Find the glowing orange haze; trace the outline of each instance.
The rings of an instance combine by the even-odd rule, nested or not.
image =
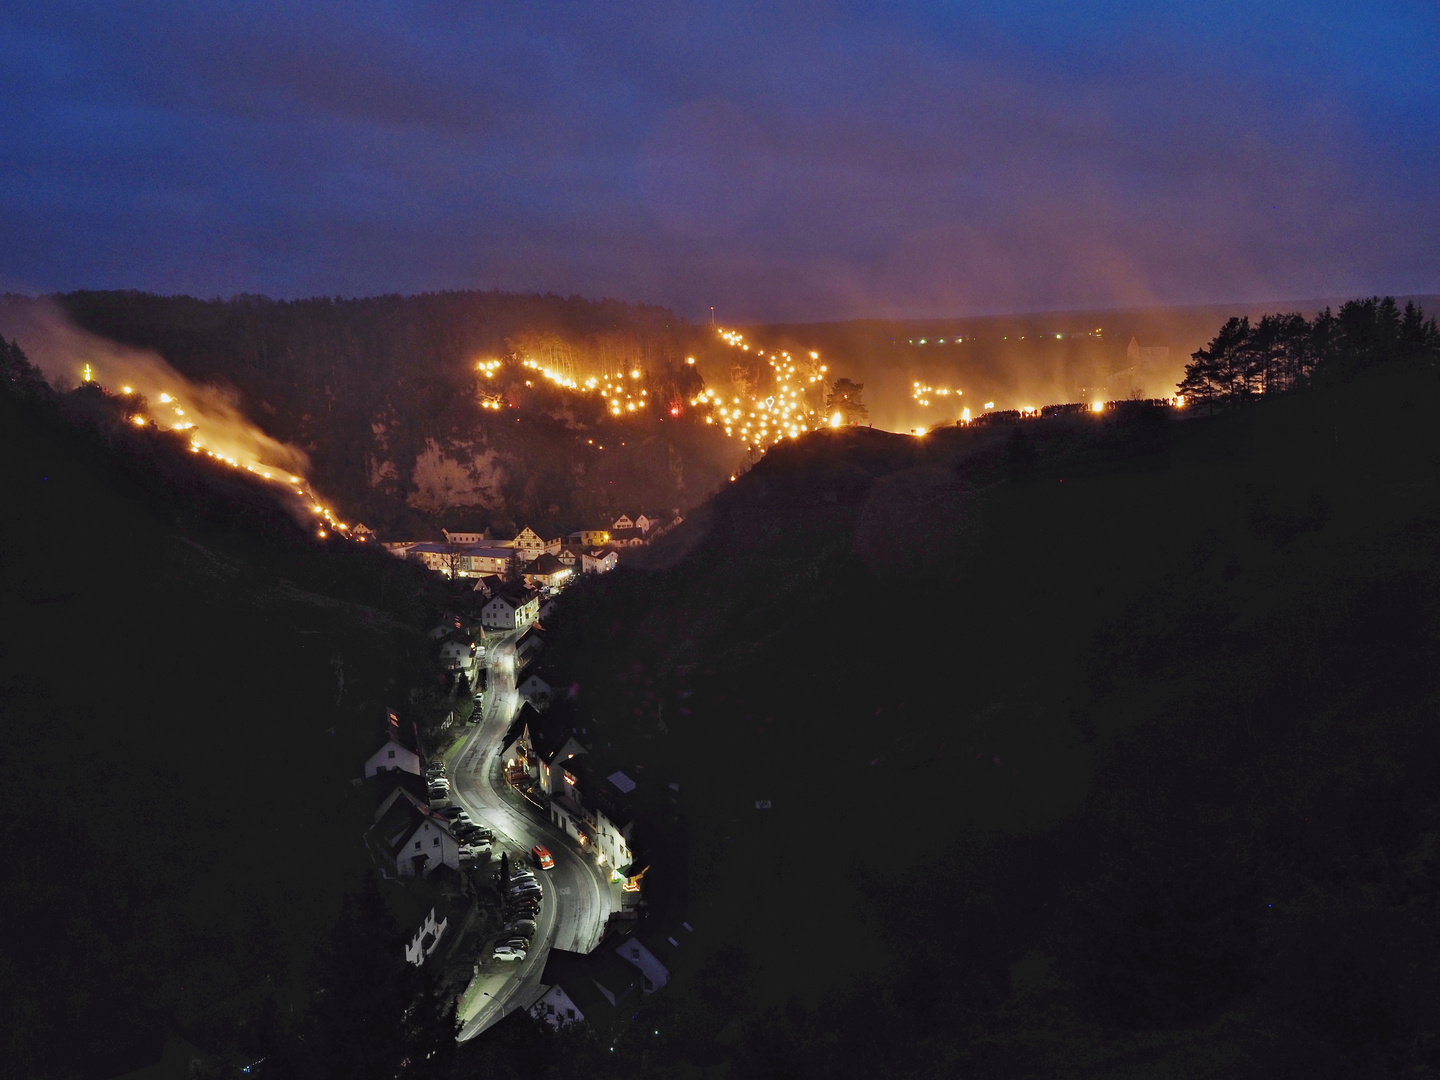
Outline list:
[[[192,384],[156,353],[117,344],[75,327],[56,307],[43,301],[16,308],[0,309],[0,332],[14,339],[54,386],[64,389],[92,380],[116,395],[146,399],[146,412],[131,417],[140,426],[151,423],[187,434],[193,450],[282,485],[301,520],[315,521],[323,536],[324,522],[337,529],[346,529],[312,493],[304,479],[310,463],[303,452],[266,434],[242,413],[232,398],[219,388]]]

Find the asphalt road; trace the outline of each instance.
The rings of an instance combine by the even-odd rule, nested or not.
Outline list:
[[[478,1034],[516,1008],[528,1008],[540,995],[540,978],[550,948],[588,953],[598,944],[611,911],[618,910],[619,900],[606,872],[580,853],[573,842],[509,790],[502,776],[501,742],[519,707],[515,691],[514,646],[521,633],[516,631],[486,640],[488,681],[483,718],[456,756],[450,770],[453,801],[459,802],[473,820],[493,830],[495,859],[506,850],[513,861],[528,862],[529,848],[541,843],[553,854],[555,869],[536,872],[545,892],[535,937],[524,962],[493,962],[487,948],[480,958],[478,1009],[463,1020],[459,1038],[463,1041]]]

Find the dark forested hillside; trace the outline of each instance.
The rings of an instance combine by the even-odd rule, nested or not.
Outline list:
[[[688,507],[701,500],[734,469],[736,448],[656,407],[640,417],[611,418],[599,397],[565,394],[513,363],[493,382],[478,374],[476,364],[497,357],[529,357],[573,371],[638,371],[651,399],[664,406],[691,393],[697,376],[687,357],[703,358],[715,347],[711,337],[664,309],[610,301],[480,292],[289,301],[243,296],[221,301],[130,292],[83,292],[57,298],[67,315],[83,329],[126,345],[154,350],[191,379],[234,387],[246,412],[274,436],[304,448],[312,458],[315,485],[338,501],[345,513],[382,528],[417,531],[438,520],[579,523],[646,508]]]
[[[1440,682],[1440,441],[1431,414],[1440,383],[1431,360],[1411,356],[1209,417],[1157,409],[902,437],[864,430],[818,432],[776,450],[652,553],[656,570],[626,569],[577,599],[554,628],[551,661],[575,672],[578,700],[618,751],[679,784],[690,830],[690,921],[726,946],[688,972],[645,1022],[648,1065],[732,1063],[731,1076],[1265,1076],[1433,1075],[1440,1066],[1440,850],[1437,846]],[[599,1048],[583,1068],[618,1077],[637,1065]]]
[[[167,1037],[184,1037],[231,1064],[256,1059],[305,1028],[323,988],[337,1010],[359,992],[407,1000],[396,930],[361,888],[372,867],[361,840],[371,816],[351,783],[381,734],[385,706],[410,708],[412,689],[433,685],[437,673],[422,633],[440,604],[429,576],[374,549],[341,542],[326,547],[250,479],[123,422],[94,385],[57,397],[9,344],[0,345],[0,729],[0,806],[13,854],[0,889],[0,916],[9,930],[0,949],[0,1072],[15,1077],[106,1078],[155,1062]],[[396,981],[360,987],[350,974],[358,968]]]

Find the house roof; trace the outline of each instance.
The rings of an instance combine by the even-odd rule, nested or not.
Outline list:
[[[388,741],[396,744],[418,754],[419,748],[418,733],[413,723],[408,724],[400,720],[394,711],[387,711],[386,724],[385,730]]]
[[[533,574],[552,574],[559,570],[564,569],[564,565],[557,556],[546,552],[538,556],[526,567],[526,571]]]
[[[550,683],[536,672],[530,672],[519,685],[521,688],[532,681],[540,683],[546,689],[550,689]]]
[[[498,547],[487,545],[468,545],[460,548],[460,553],[467,556],[503,559],[510,559],[515,553],[513,548]]]
[[[384,852],[393,860],[400,854],[417,829],[428,821],[452,838],[448,824],[440,817],[431,813],[427,804],[402,788],[399,796],[367,833],[367,840]]]
[[[397,789],[406,791],[417,800],[424,800],[427,793],[426,780],[419,775],[402,770],[391,769],[377,772],[371,777],[364,781],[364,790],[373,797],[374,803],[373,820],[377,820],[390,806],[389,800],[398,796]]]
[[[503,587],[504,583],[503,579],[499,576],[494,574],[488,574],[478,578],[474,587],[474,591],[480,591],[492,596],[497,591]]]
[[[522,712],[528,711],[534,718],[529,720],[531,740],[537,754],[546,762],[552,761],[572,736],[583,746],[584,738],[579,730],[578,719],[568,698],[562,697],[543,715],[527,703]]]
[[[587,955],[552,948],[548,955],[541,981],[548,986],[559,985],[591,1026],[600,1027],[625,1015],[623,1005],[639,983],[639,977],[634,968],[606,952]],[[620,1004],[612,1005],[601,989],[602,985],[614,995]],[[623,971],[608,962],[612,959],[629,972]]]

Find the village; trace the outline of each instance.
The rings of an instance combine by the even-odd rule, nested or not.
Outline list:
[[[635,812],[645,783],[599,752],[598,730],[577,712],[561,672],[544,669],[544,624],[565,591],[617,566],[621,551],[649,543],[680,523],[677,514],[619,516],[608,528],[579,530],[549,539],[527,526],[510,539],[444,529],[444,542],[385,542],[386,550],[452,580],[475,581],[429,633],[437,665],[466,698],[436,730],[385,709],[361,779],[373,821],[364,838],[391,910],[406,931],[400,947],[409,963],[436,966],[443,991],[456,999],[462,1041],[521,1011],[556,1026],[584,1021],[603,1033],[619,1030],[642,996],[664,988],[678,960],[693,950],[691,924],[650,910],[642,892],[647,866]]]

